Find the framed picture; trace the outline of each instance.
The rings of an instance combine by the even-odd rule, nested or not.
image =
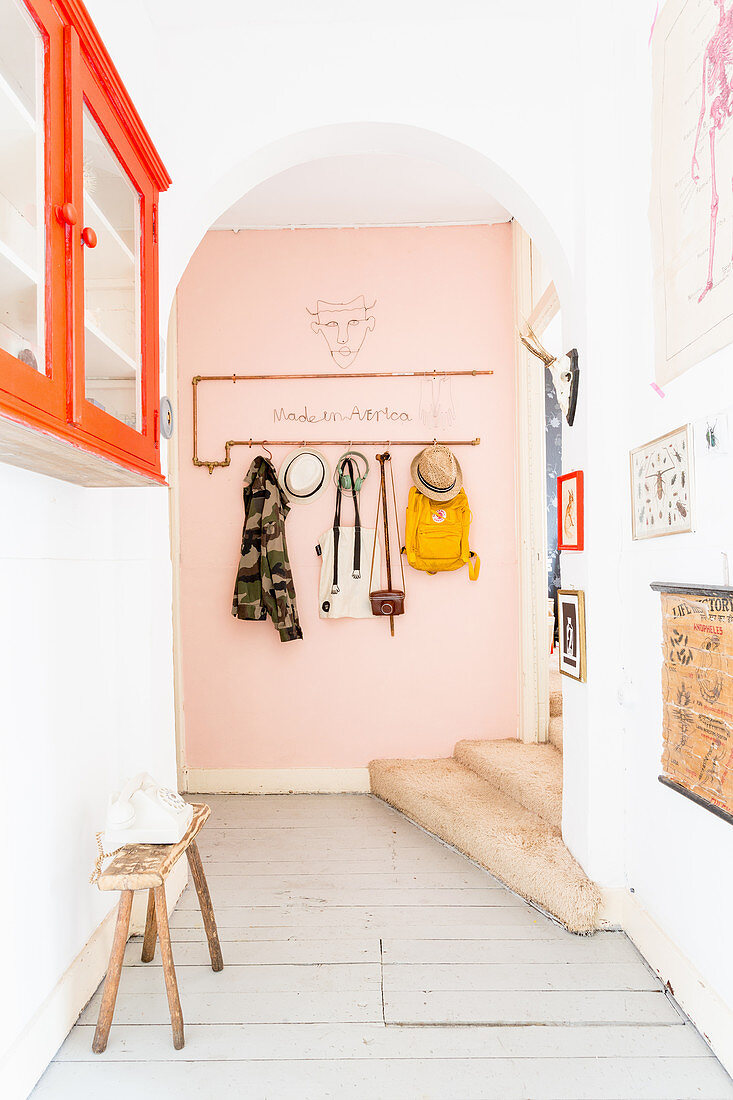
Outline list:
[[[560,672],[564,675],[582,682],[586,681],[586,637],[584,592],[577,590],[557,590],[560,646],[559,659]]]
[[[706,416],[697,421],[695,425],[695,458],[699,465],[701,457],[705,459],[716,459],[720,456],[729,454],[729,424],[727,411]]]
[[[639,540],[692,531],[692,484],[693,470],[690,425],[685,425],[630,452],[630,470],[632,513],[632,539]]]
[[[584,550],[584,484],[582,471],[575,471],[557,477],[558,535],[558,550],[580,551]]]

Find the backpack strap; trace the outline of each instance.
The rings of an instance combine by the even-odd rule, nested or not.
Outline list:
[[[414,486],[410,488],[406,516],[405,542],[404,549],[407,555],[408,562],[413,565],[415,557],[415,547],[417,526],[419,519],[419,513],[421,505],[422,496]]]
[[[481,564],[480,557],[474,552],[469,551],[469,563],[468,561],[469,576],[470,580],[474,581],[478,579]]]

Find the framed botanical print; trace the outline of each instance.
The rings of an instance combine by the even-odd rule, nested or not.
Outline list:
[[[692,531],[692,439],[689,425],[685,425],[630,452],[630,468],[632,511],[632,539],[639,540]]]
[[[557,477],[558,539],[558,550],[582,551],[584,547],[584,480],[582,471],[575,471]]]
[[[560,647],[559,648],[559,667],[562,674],[579,681],[586,682],[586,634],[584,592],[579,590],[561,590],[557,592]]]

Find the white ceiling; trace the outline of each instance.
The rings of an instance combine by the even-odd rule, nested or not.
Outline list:
[[[516,11],[517,0],[481,0],[453,0],[449,6],[442,0],[373,0],[367,3],[348,0],[280,0],[275,3],[264,3],[260,0],[211,0],[205,5],[198,0],[141,0],[152,24],[162,29],[187,29],[198,26],[209,27],[213,25],[229,33],[234,26],[271,24],[369,22],[387,19],[412,21],[473,19]],[[523,0],[522,9],[547,10],[547,0]]]
[[[224,229],[302,226],[329,227],[379,225],[488,224],[510,220],[510,214],[477,184],[445,166],[409,157],[377,154],[319,159],[297,166],[270,178],[247,193],[215,222],[213,228]]]

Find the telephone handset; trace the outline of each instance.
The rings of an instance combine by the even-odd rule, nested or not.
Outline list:
[[[119,793],[110,797],[104,842],[108,852],[126,844],[143,843],[171,844],[180,841],[185,834],[192,820],[193,814],[192,806],[186,803],[177,792],[161,786],[147,773],[140,773],[127,781]]]

